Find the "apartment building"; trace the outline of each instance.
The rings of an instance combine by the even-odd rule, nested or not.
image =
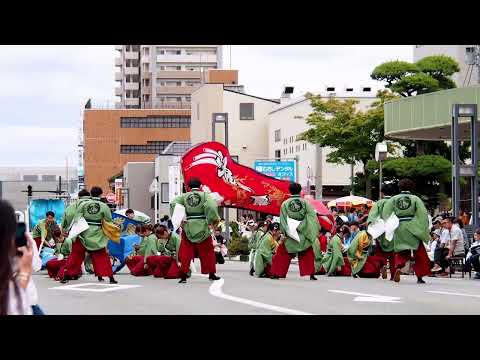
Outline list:
[[[479,68],[473,65],[469,65],[467,62],[467,53],[471,52],[474,45],[414,45],[413,52],[414,62],[428,56],[439,55],[446,55],[455,59],[459,64],[460,68],[460,72],[456,73],[452,77],[458,87],[464,87],[478,85],[479,83]]]
[[[206,74],[210,69],[222,69],[222,45],[116,45],[115,48],[120,54],[115,60],[115,64],[119,69],[115,74],[115,79],[119,84],[114,91],[119,100],[116,104],[116,108],[165,108],[190,109],[191,93],[200,87],[205,80]]]
[[[351,182],[351,166],[334,164],[326,161],[328,154],[332,151],[327,147],[321,147],[299,139],[301,133],[309,129],[306,119],[313,110],[308,99],[303,96],[291,100],[284,89],[281,100],[281,104],[276,106],[267,115],[268,127],[268,134],[267,138],[269,159],[286,160],[295,159],[299,164],[297,182],[301,184],[307,193],[310,189],[316,198],[326,200],[348,195]],[[325,89],[319,93],[327,99],[333,97],[340,100],[356,100],[360,103],[356,106],[360,110],[367,110],[376,99],[376,89],[366,86],[356,88],[352,87],[342,88],[332,86]],[[354,165],[354,172],[359,172],[363,170],[360,165]],[[293,87],[289,87],[289,93],[293,93]]]
[[[153,162],[158,154],[167,153],[182,154],[190,145],[190,124],[191,120],[190,109],[85,109],[83,121],[84,156],[84,164],[85,184],[87,188],[96,185],[105,189],[109,189],[109,179],[123,171],[124,166],[128,162]]]

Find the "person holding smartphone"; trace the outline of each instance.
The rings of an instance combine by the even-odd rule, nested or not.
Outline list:
[[[27,232],[21,228],[17,230],[17,224],[14,210],[10,204],[6,201],[0,200],[0,233],[0,315],[31,315],[33,311],[29,303],[27,292],[27,288],[30,282],[33,269],[32,265],[33,251],[33,238],[29,241]]]

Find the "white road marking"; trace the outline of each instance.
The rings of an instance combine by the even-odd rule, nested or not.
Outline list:
[[[431,293],[447,295],[460,296],[471,297],[480,298],[480,295],[472,294],[461,293],[442,291],[427,291],[425,292]]]
[[[108,292],[127,289],[141,287],[141,285],[122,285],[112,284],[90,283],[82,283],[80,284],[68,285],[49,288],[49,289],[56,290],[78,291],[91,292]],[[87,286],[95,286],[100,288],[84,288]]]
[[[380,295],[372,294],[368,294],[353,292],[338,290],[327,290],[330,292],[346,294],[351,295],[356,295],[356,296],[353,300],[353,301],[360,302],[372,302],[393,303],[402,303],[402,301],[400,301],[401,297],[395,297]]]
[[[219,279],[221,280],[214,281],[209,288],[209,292],[212,296],[227,300],[244,304],[259,308],[261,308],[286,314],[291,315],[311,315],[313,314],[293,309],[278,306],[259,302],[247,299],[229,295],[223,293],[222,288],[224,284],[224,279]],[[193,275],[204,277],[208,277],[206,275],[194,274]]]

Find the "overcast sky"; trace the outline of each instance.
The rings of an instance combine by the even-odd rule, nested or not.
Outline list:
[[[78,142],[78,131],[81,119],[81,110],[88,99],[92,98],[94,103],[113,105],[115,101],[114,60],[116,53],[113,46],[0,46],[0,155],[0,166],[63,166],[67,156],[71,165],[77,161],[76,151]],[[294,86],[296,95],[322,90],[328,85],[341,87],[370,85],[376,87],[380,85],[369,78],[370,71],[381,62],[398,59],[412,62],[414,46],[241,46],[234,45],[231,49],[231,68],[239,70],[239,83],[244,85],[247,93],[262,97],[278,98],[284,85]],[[224,46],[224,68],[230,68],[230,46]]]

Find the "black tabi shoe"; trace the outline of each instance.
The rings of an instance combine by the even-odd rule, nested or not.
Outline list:
[[[179,282],[177,283],[187,283],[187,277],[186,276],[182,276]]]
[[[97,278],[99,282],[103,282],[104,281],[103,277],[99,276]]]
[[[118,284],[118,281],[115,280],[113,276],[109,277],[109,280],[110,284]]]
[[[254,276],[254,272],[255,272],[253,268],[249,270],[251,271],[249,272],[250,276]]]
[[[270,279],[277,280],[279,279],[279,277],[275,275],[272,275],[270,278]]]
[[[353,274],[352,277],[354,278],[358,278],[358,275],[357,274]]]
[[[210,275],[209,273],[209,280],[215,281],[220,279],[220,277],[216,276],[215,273],[211,273]]]
[[[67,275],[64,275],[64,278],[59,282],[63,284],[69,283],[67,282],[72,279],[71,278],[71,277]]]
[[[310,280],[317,280],[317,279],[314,275],[310,275]]]
[[[425,282],[421,277],[417,277],[417,283],[420,284],[425,284]]]
[[[74,276],[73,275],[72,280],[78,280],[79,278],[79,276]]]

